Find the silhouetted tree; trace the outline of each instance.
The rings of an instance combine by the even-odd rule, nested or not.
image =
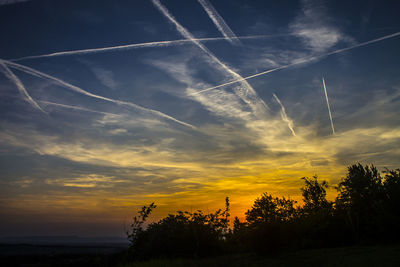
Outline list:
[[[297,202],[289,199],[274,197],[266,193],[264,193],[261,197],[256,199],[251,209],[246,212],[246,216],[249,247],[259,252],[272,252],[282,247],[290,246],[295,235],[293,225],[297,214],[297,210],[293,205]]]
[[[400,169],[393,170],[389,170],[387,168],[385,172],[384,170],[385,176],[383,184],[385,197],[389,208],[391,209],[393,213],[399,215],[400,209]]]
[[[384,222],[382,226],[385,230],[383,234],[385,241],[396,242],[400,239],[400,231],[399,227],[400,223],[400,169],[392,170],[386,169],[385,174],[383,185],[384,189],[385,207],[383,211],[384,215]]]
[[[208,256],[219,253],[223,250],[223,243],[225,242],[226,236],[230,234],[229,225],[229,198],[226,198],[224,211],[220,209],[213,213],[205,214],[200,210],[193,212],[184,211],[186,212],[179,211],[173,215],[171,214],[157,222],[149,224],[146,230],[139,230],[132,244],[133,250],[137,258],[171,257],[200,256]]]
[[[251,209],[246,212],[246,219],[249,224],[265,223],[272,222],[285,222],[289,221],[295,217],[296,213],[296,209],[293,205],[297,202],[289,199],[274,197],[266,193],[264,193],[261,197],[256,199]]]
[[[249,235],[248,226],[247,222],[241,222],[238,217],[235,217],[234,221],[233,222],[233,229],[227,241],[229,249],[229,251],[234,252],[238,252],[247,251],[248,249],[248,237]]]
[[[325,181],[319,182],[317,176],[314,176],[312,179],[305,177],[302,178],[305,184],[301,189],[303,198],[304,206],[303,208],[305,212],[311,213],[328,210],[329,210],[333,204],[326,199],[326,189],[328,189],[328,183]]]
[[[141,210],[138,213],[138,215],[133,217],[133,221],[128,230],[126,231],[127,237],[131,245],[131,247],[135,247],[132,245],[136,245],[138,239],[143,232],[144,231],[143,226],[144,223],[154,208],[155,210],[156,206],[153,201],[149,206],[143,206]]]
[[[381,177],[377,169],[373,165],[363,167],[360,163],[349,166],[348,169],[348,175],[339,184],[338,188],[339,194],[336,200],[336,206],[339,212],[341,211],[346,213],[346,220],[353,232],[354,241],[359,242],[359,241],[368,242],[379,237],[382,223],[382,219],[381,212],[384,207],[384,189]]]
[[[298,209],[299,219],[297,226],[301,247],[314,247],[329,246],[336,243],[337,233],[332,234],[332,232],[336,226],[335,225],[333,215],[333,203],[326,199],[326,189],[328,189],[328,183],[325,181],[319,182],[317,176],[312,177],[314,178],[303,177],[305,185],[301,189],[304,205]]]

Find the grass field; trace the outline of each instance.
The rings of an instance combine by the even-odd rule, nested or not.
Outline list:
[[[283,252],[267,255],[244,254],[228,255],[211,258],[189,259],[165,259],[126,263],[126,253],[121,248],[105,247],[59,246],[61,247],[53,246],[2,245],[0,255],[0,266],[102,266],[132,267],[169,266],[187,267],[210,266],[326,266],[400,266],[400,246],[382,246],[360,247],[353,247],[322,249],[302,250],[287,252]]]
[[[374,247],[352,247],[325,249],[305,250],[293,252],[283,252],[275,255],[259,256],[250,254],[230,255],[213,258],[197,259],[177,259],[153,260],[142,262],[138,262],[122,265],[124,267],[176,266],[180,267],[209,266],[400,266],[400,246],[376,246]]]

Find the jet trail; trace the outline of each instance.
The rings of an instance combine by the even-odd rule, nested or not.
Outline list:
[[[131,44],[98,48],[85,49],[66,51],[57,52],[46,54],[29,56],[13,59],[9,59],[9,61],[18,61],[30,59],[44,58],[49,57],[65,56],[72,55],[87,54],[125,50],[141,48],[162,47],[170,46],[175,45],[183,45],[188,43],[192,43],[194,41],[187,39],[180,39],[182,40],[159,41],[155,42],[151,42]],[[257,39],[273,37],[286,36],[293,34],[277,34],[275,35],[263,35],[243,36],[235,37],[238,39]],[[194,38],[192,39],[201,42],[226,40],[230,38],[226,37],[215,37],[213,38]]]
[[[239,39],[238,41],[237,37],[223,19],[208,0],[198,0],[198,1],[202,6],[210,18],[214,23],[223,36],[227,38],[227,40],[233,44],[237,45],[240,44]]]
[[[145,108],[136,104],[128,102],[117,100],[105,97],[88,92],[76,86],[70,84],[64,81],[52,76],[29,67],[16,63],[5,60],[2,61],[11,67],[19,70],[40,78],[46,79],[57,83],[63,87],[84,95],[94,98],[100,99],[109,102],[115,103],[115,104],[128,106],[139,110],[145,112],[153,114],[163,118],[171,120],[180,124],[191,128],[196,130],[196,127],[190,124],[181,121],[173,117],[156,110]]]
[[[7,66],[3,61],[4,60],[0,60],[0,65],[3,69],[1,70],[8,79],[14,83],[17,87],[19,91],[24,97],[26,101],[27,101],[35,108],[46,114],[47,114],[37,103],[29,94],[21,81]]]
[[[285,108],[278,97],[274,94],[273,95],[273,96],[277,102],[281,107],[281,114],[282,120],[286,122],[294,137],[295,136],[296,136],[294,129],[293,121],[289,119],[288,118],[286,113]]]
[[[322,79],[324,90],[326,100],[329,114],[330,121],[331,123],[332,133],[335,134],[335,132],[332,116],[329,102],[327,92],[326,86],[324,78],[322,78]]]
[[[159,0],[152,0],[153,4],[159,9],[159,11],[173,23],[178,31],[181,35],[190,40],[195,44],[202,50],[214,61],[224,70],[241,83],[241,84],[246,90],[246,92],[237,91],[236,94],[246,103],[257,113],[257,108],[261,106],[264,110],[267,106],[263,100],[258,97],[255,91],[247,82],[242,76],[235,72],[222,62],[209,50],[192,35],[187,29],[183,27],[167,9],[161,4]]]
[[[298,60],[294,63],[282,66],[262,72],[258,73],[239,79],[234,80],[229,82],[212,87],[200,90],[191,94],[194,95],[199,94],[211,90],[239,82],[263,75],[283,69],[285,69],[293,66],[312,61],[316,59],[332,55],[337,54],[350,50],[364,46],[381,41],[398,36],[400,35],[400,32],[396,32],[396,33],[388,35],[375,39],[357,44],[346,48],[340,49],[327,53],[320,55],[313,56],[308,58],[303,58]]]
[[[121,116],[120,114],[111,113],[107,112],[103,112],[89,109],[80,107],[79,106],[75,106],[63,104],[53,102],[43,101],[38,101],[41,103],[45,105],[51,105],[55,106],[69,109],[85,111],[89,112],[102,114],[104,115]]]

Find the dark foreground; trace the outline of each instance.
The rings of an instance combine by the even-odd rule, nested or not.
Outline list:
[[[307,250],[301,251],[280,253],[273,255],[263,257],[249,254],[233,255],[213,258],[194,260],[185,259],[163,260],[154,260],[146,262],[127,264],[122,266],[128,267],[133,266],[137,267],[158,266],[187,266],[191,267],[198,266],[317,266],[400,266],[400,246],[390,247],[355,247],[327,249]]]
[[[127,267],[136,266],[140,267],[151,266],[244,266],[400,266],[400,246],[385,246],[357,247],[305,250],[275,253],[274,255],[258,256],[254,254],[247,254],[229,255],[212,258],[194,259],[175,259],[153,260],[138,262],[128,262],[124,249],[118,246],[60,246],[38,245],[0,245],[0,266],[116,266]]]
[[[119,254],[124,253],[127,247],[126,244],[87,244],[0,244],[0,266],[8,267],[9,266],[116,266],[113,261],[118,259]]]

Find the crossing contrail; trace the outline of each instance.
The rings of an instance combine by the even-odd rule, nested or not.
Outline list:
[[[277,97],[274,93],[273,96],[277,102],[281,107],[281,114],[282,120],[286,122],[294,137],[295,136],[296,136],[294,129],[293,121],[288,118],[286,113],[285,108],[278,97]]]
[[[163,41],[140,43],[123,45],[98,48],[83,49],[77,50],[63,51],[45,54],[29,56],[12,59],[9,59],[9,61],[20,61],[25,60],[51,57],[65,56],[72,55],[89,54],[107,52],[119,51],[124,50],[144,48],[159,47],[163,47],[177,45],[182,45],[194,42],[193,40],[201,42],[226,40],[230,38],[226,37],[213,37],[211,38],[193,38],[192,40],[186,39]],[[243,36],[235,37],[238,39],[258,39],[276,37],[292,35],[293,34],[277,34],[275,35],[259,35]]]
[[[152,114],[166,119],[171,120],[180,124],[191,128],[196,130],[196,127],[190,124],[181,121],[173,117],[156,110],[151,109],[140,106],[133,103],[117,100],[105,97],[88,92],[79,87],[75,86],[55,77],[26,66],[14,62],[6,61],[8,60],[3,60],[4,63],[11,67],[32,75],[41,78],[55,82],[61,86],[68,89],[84,95],[120,105],[128,106],[138,110]]]
[[[238,41],[237,37],[219,14],[208,0],[198,0],[198,1],[202,6],[210,18],[214,23],[223,36],[227,38],[227,40],[233,44],[237,44],[236,45],[240,44],[239,39]]]
[[[395,33],[378,38],[368,41],[364,42],[348,47],[320,55],[300,59],[293,63],[286,65],[281,66],[276,68],[257,73],[249,76],[238,79],[212,87],[200,90],[196,92],[191,94],[192,95],[199,94],[205,92],[222,87],[228,85],[240,82],[256,77],[260,76],[280,70],[304,63],[312,61],[316,59],[332,55],[337,54],[350,50],[364,46],[381,41],[391,38],[399,36],[400,32]]]
[[[7,66],[3,61],[4,60],[0,60],[0,65],[2,68],[1,72],[11,81],[15,84],[19,91],[24,97],[26,101],[27,101],[35,108],[46,114],[47,114],[37,103],[34,99],[30,96],[25,87],[21,81]]]
[[[330,121],[331,123],[332,133],[335,134],[335,132],[332,116],[329,102],[327,92],[325,81],[323,76],[322,80],[324,89],[324,91],[326,100],[329,114]]]
[[[230,75],[236,79],[236,81],[240,82],[246,92],[238,91],[235,93],[256,112],[257,112],[260,106],[262,109],[267,108],[266,103],[261,99],[260,99],[255,91],[251,86],[245,79],[222,62],[209,50],[204,45],[194,38],[194,36],[176,20],[174,16],[169,12],[167,8],[162,5],[159,0],[152,0],[153,4],[158,8],[160,12],[172,22],[175,26],[177,30],[181,35],[190,40],[195,44],[203,51],[218,65],[225,71]]]

